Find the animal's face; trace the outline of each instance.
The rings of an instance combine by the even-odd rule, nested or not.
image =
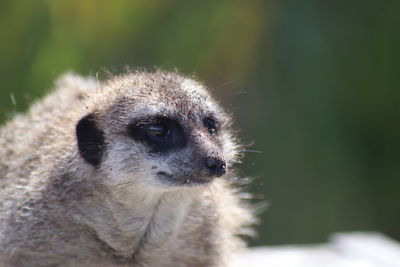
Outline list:
[[[80,154],[86,162],[106,173],[112,184],[143,184],[163,187],[206,184],[212,181],[216,177],[224,175],[235,158],[235,148],[229,130],[229,118],[208,94],[202,86],[191,80],[172,74],[158,73],[126,77],[113,83],[107,90],[113,92],[104,103],[105,108],[83,118],[77,125],[77,132]]]

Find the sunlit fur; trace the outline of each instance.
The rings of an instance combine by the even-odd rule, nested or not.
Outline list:
[[[231,134],[229,118],[200,83],[176,73],[157,71],[153,73],[135,72],[113,77],[103,82],[70,74],[65,75],[57,81],[55,90],[42,100],[37,102],[26,114],[18,115],[0,130],[0,266],[229,266],[230,254],[243,245],[237,234],[246,234],[246,226],[254,221],[250,209],[238,196],[237,191],[229,182],[229,178],[234,176],[231,166],[236,160],[237,142]],[[161,113],[178,118],[190,134],[190,141],[183,149],[162,154],[151,153],[146,145],[131,138],[125,131],[132,118],[149,116]],[[79,152],[75,132],[78,121],[88,114],[93,114],[96,126],[104,132],[105,150],[99,166],[93,166],[83,159]],[[228,174],[205,183],[196,183],[193,175],[201,172],[196,169],[201,156],[208,154],[218,155],[227,162]],[[201,123],[201,118],[211,113],[220,121],[218,136],[214,137],[209,136]],[[180,179],[170,181],[159,176],[160,171]]]

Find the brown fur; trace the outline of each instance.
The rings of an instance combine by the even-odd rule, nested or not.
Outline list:
[[[137,72],[114,77],[108,81],[100,83],[92,79],[68,74],[59,79],[55,91],[35,104],[26,114],[18,115],[0,130],[0,266],[225,266],[229,264],[230,254],[243,245],[237,235],[245,233],[246,227],[253,220],[250,212],[228,180],[234,174],[228,169],[236,159],[237,145],[229,130],[230,119],[212,99],[202,85],[177,73],[167,73],[158,71],[154,73]],[[159,159],[151,156],[143,145],[136,143],[124,135],[124,129],[133,115],[143,115],[156,111],[171,114],[192,128],[191,143],[181,151]],[[185,177],[196,159],[211,150],[227,160],[228,174],[204,185],[190,185],[172,186],[154,179],[153,170],[167,170],[180,177]],[[94,115],[96,125],[104,131],[105,141],[105,156],[98,168],[84,161],[78,151],[75,131],[77,122],[89,113]],[[208,138],[197,122],[198,114],[211,112],[219,117],[221,128],[218,138]]]

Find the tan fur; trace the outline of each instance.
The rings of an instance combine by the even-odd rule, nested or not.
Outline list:
[[[35,104],[26,114],[18,115],[0,130],[0,266],[229,266],[230,255],[243,245],[237,235],[245,233],[247,225],[253,221],[250,210],[240,199],[235,189],[227,179],[234,175],[229,168],[235,161],[237,145],[229,130],[229,118],[212,98],[202,85],[177,73],[167,73],[159,71],[153,73],[137,72],[115,77],[105,82],[98,82],[91,78],[83,78],[69,73],[58,80],[54,92]],[[129,121],[130,114],[143,114],[168,110],[189,124],[193,124],[196,133],[193,138],[201,148],[218,150],[226,158],[229,173],[204,185],[182,186],[170,186],[154,178],[152,169],[186,173],[184,166],[192,164],[188,159],[193,157],[194,150],[190,146],[175,154],[158,161],[145,153],[145,147],[124,136],[121,131]],[[75,132],[77,122],[88,113],[96,114],[96,123],[104,132],[106,139],[106,155],[100,166],[96,168],[85,162],[79,154]],[[208,137],[201,129],[197,130],[193,116],[209,110],[218,113],[223,123],[218,141]],[[176,159],[181,163],[174,166]]]

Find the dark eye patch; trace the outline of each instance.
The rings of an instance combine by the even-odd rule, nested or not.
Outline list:
[[[183,148],[186,144],[186,140],[185,135],[183,129],[180,124],[176,120],[168,118],[162,117],[153,117],[149,118],[141,119],[133,121],[129,124],[128,129],[129,134],[132,138],[136,140],[147,144],[152,149],[151,152],[155,152],[157,153],[170,151],[171,150]]]
[[[210,116],[208,116],[203,119],[204,128],[205,126],[210,134],[210,135],[215,136],[217,133],[217,124],[214,118]]]

